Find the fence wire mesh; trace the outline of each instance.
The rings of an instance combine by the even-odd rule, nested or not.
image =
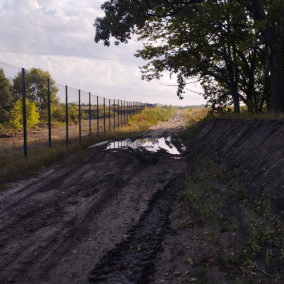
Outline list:
[[[85,137],[94,137],[102,135],[106,133],[115,131],[121,126],[126,124],[133,115],[140,112],[145,107],[144,103],[115,99],[104,98],[83,90],[60,84],[51,79],[49,73],[36,68],[32,68],[27,70],[1,62],[0,63],[0,75],[8,80],[9,84],[11,100],[8,112],[4,120],[0,111],[0,156],[23,153],[23,148],[30,150],[42,147],[51,146],[60,143],[69,143]],[[26,148],[24,142],[25,132],[26,130],[27,143]],[[0,88],[1,95],[7,95],[2,92]],[[23,125],[26,121],[26,127]],[[26,99],[23,100],[24,95]]]

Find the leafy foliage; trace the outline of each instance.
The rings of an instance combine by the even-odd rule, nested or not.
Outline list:
[[[11,86],[9,81],[6,77],[3,69],[0,69],[0,123],[3,123],[8,121],[9,117],[9,113],[11,106],[12,99],[11,90]]]
[[[19,99],[15,104],[12,109],[11,112],[11,117],[9,123],[10,126],[16,130],[20,130],[23,126],[23,100]],[[39,123],[39,114],[35,102],[30,102],[27,98],[26,101],[26,116],[27,128],[30,128],[34,126],[38,123]]]
[[[215,110],[223,109],[228,105],[234,104],[235,113],[240,111],[240,101],[246,104],[250,112],[262,111],[264,104],[274,111],[284,111],[283,74],[284,61],[283,56],[284,52],[283,45],[284,36],[283,27],[283,19],[284,5],[283,1],[254,0],[244,1],[239,0],[221,1],[190,0],[186,1],[164,1],[160,0],[148,1],[109,0],[102,5],[106,17],[96,19],[96,42],[103,41],[104,45],[109,46],[111,37],[117,38],[115,44],[120,42],[127,43],[133,34],[139,35],[139,40],[144,41],[144,48],[137,51],[136,56],[148,61],[146,65],[141,67],[142,79],[147,80],[159,79],[166,70],[172,75],[176,75],[178,84],[177,93],[178,97],[182,98],[190,79],[197,79],[204,88],[204,96],[208,101],[208,106]],[[280,63],[276,60],[281,57]]]
[[[170,119],[173,115],[176,110],[175,108],[167,107],[163,107],[147,108],[147,107],[139,114],[134,115],[129,121],[128,124],[130,126],[138,126],[140,130],[141,129],[146,129],[150,126],[152,125],[156,125],[159,121],[166,121]]]
[[[25,71],[26,83],[26,96],[30,102],[34,102],[39,110],[41,120],[47,120],[48,105],[47,90],[47,83],[48,77],[50,80],[50,86],[51,98],[50,96],[51,104],[51,110],[53,113],[54,106],[58,105],[59,101],[56,95],[58,91],[57,87],[55,85],[55,81],[51,77],[50,73],[41,69],[35,68],[30,69]],[[22,74],[18,72],[18,76],[13,79],[13,94],[15,99],[19,99],[22,94]]]
[[[66,105],[62,103],[61,103],[54,107],[54,110],[52,114],[52,121],[63,122],[67,121],[66,120]],[[71,102],[68,106],[68,121],[71,122],[77,123],[79,119],[79,108],[76,104],[72,103]],[[86,115],[85,112],[81,112],[81,119],[84,119]]]

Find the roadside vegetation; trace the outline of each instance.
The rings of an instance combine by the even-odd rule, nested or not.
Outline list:
[[[63,159],[74,153],[80,153],[81,156],[90,151],[87,147],[95,143],[107,140],[116,139],[124,139],[132,137],[141,131],[147,130],[150,126],[155,125],[160,121],[164,121],[170,119],[177,109],[170,107],[157,107],[155,108],[146,108],[139,114],[134,115],[127,124],[120,127],[113,132],[102,134],[98,137],[87,138],[83,138],[80,144],[77,138],[71,139],[67,148],[64,142],[66,141],[56,141],[52,147],[40,147],[40,149],[34,149],[30,151],[27,159],[24,158],[22,154],[16,155],[2,156],[0,162],[0,183],[3,188],[6,182],[14,181],[21,178],[24,178],[32,174],[39,169],[42,169],[55,162]]]
[[[208,110],[204,108],[185,108],[182,110],[182,114],[185,120],[187,126],[192,126],[192,124],[200,121],[204,119],[208,114]]]
[[[150,126],[157,125],[159,121],[166,121],[170,119],[174,114],[176,111],[176,109],[172,107],[162,107],[158,106],[153,109],[151,108],[147,108],[147,107],[139,114],[134,115],[129,121],[127,125],[125,128],[139,131],[140,130],[145,130],[149,128]],[[124,129],[124,127],[121,128]]]
[[[48,109],[47,86],[47,79],[50,79],[50,90],[51,120],[54,125],[60,125],[60,123],[64,122],[66,117],[65,104],[60,102],[59,98],[57,97],[58,89],[54,80],[51,76],[49,72],[36,68],[32,68],[25,71],[26,81],[26,101],[27,123],[27,129],[46,124],[48,120]],[[5,75],[4,70],[0,68],[0,134],[9,134],[21,131],[23,126],[22,103],[22,75],[20,71],[14,78],[8,79]],[[70,123],[76,123],[79,118],[78,106],[71,102],[68,106],[69,111],[68,116]],[[84,110],[81,115],[82,120],[86,115]]]
[[[195,163],[190,164],[186,180],[187,191],[180,192],[177,205],[179,213],[177,217],[180,221],[180,229],[186,229],[186,235],[190,236],[188,244],[194,253],[189,256],[195,264],[191,272],[196,278],[195,283],[218,283],[209,276],[214,274],[214,270],[219,269],[219,282],[234,283],[283,283],[284,247],[284,224],[269,198],[269,191],[264,190],[261,198],[258,202],[251,198],[245,186],[236,182],[232,176],[237,169],[232,169],[232,172],[224,172],[211,160],[201,161],[195,155]],[[200,275],[200,271],[207,272]]]

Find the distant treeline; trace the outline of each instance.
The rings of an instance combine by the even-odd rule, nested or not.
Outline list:
[[[50,80],[50,98],[51,120],[52,124],[58,124],[66,122],[66,104],[61,102],[60,101],[57,95],[59,90],[49,72],[36,68],[32,68],[28,70],[25,70],[26,108],[27,128],[30,128],[36,125],[48,123],[48,98],[47,94],[48,90],[48,86],[47,81]],[[22,129],[23,125],[23,111],[22,88],[22,73],[20,72],[12,79],[8,79],[5,75],[4,70],[0,68],[0,131],[16,131]],[[92,104],[90,114],[92,118],[103,117],[104,115],[113,117],[118,110],[122,114],[127,111],[130,111],[130,105],[125,102],[125,106],[114,104],[108,105],[108,101],[106,101],[106,105],[100,104],[98,107]],[[69,123],[77,123],[79,119],[79,105],[71,102],[68,105],[68,119]],[[81,118],[83,119],[89,117],[89,105],[85,103],[81,103]],[[131,110],[135,110],[133,106]],[[151,108],[153,105],[149,105]]]

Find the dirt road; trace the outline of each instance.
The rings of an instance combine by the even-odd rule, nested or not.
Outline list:
[[[151,275],[153,268],[152,262],[161,246],[165,232],[170,232],[168,215],[175,192],[182,188],[183,181],[181,177],[185,171],[186,163],[181,156],[170,155],[163,151],[153,153],[138,149],[132,150],[127,148],[106,150],[98,147],[85,150],[84,155],[71,157],[67,160],[40,173],[30,179],[10,184],[8,188],[0,193],[0,283],[21,283],[38,284],[42,283],[61,284],[98,282],[99,283],[144,283]],[[153,137],[175,134],[185,126],[180,110],[170,121],[160,123],[149,131],[146,135]],[[180,143],[177,138],[174,142],[180,148]]]

